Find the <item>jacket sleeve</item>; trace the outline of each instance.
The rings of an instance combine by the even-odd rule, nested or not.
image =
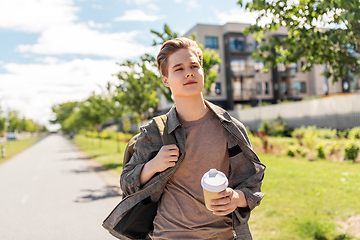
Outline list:
[[[123,168],[120,179],[120,186],[123,192],[123,196],[131,195],[138,191],[141,187],[140,182],[140,174],[142,170],[144,165],[149,161],[154,158],[162,146],[162,142],[160,134],[155,122],[151,121],[146,125],[140,128],[140,134],[134,146],[134,153],[127,164]]]
[[[244,194],[248,204],[248,207],[244,208],[237,208],[234,212],[237,220],[241,223],[246,223],[249,219],[250,213],[255,207],[259,205],[264,195],[261,191],[261,187],[264,176],[264,172],[266,167],[259,159],[252,149],[245,127],[239,121],[235,120],[235,123],[238,129],[243,135],[247,143],[240,143],[240,146],[243,152],[239,158],[237,162],[237,172],[239,176],[236,176],[239,180],[234,189],[241,190]]]

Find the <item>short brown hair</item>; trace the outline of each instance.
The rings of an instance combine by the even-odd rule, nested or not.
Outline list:
[[[157,57],[157,64],[158,68],[160,71],[161,75],[167,77],[168,75],[168,59],[170,55],[181,49],[188,49],[192,51],[196,56],[199,62],[201,67],[202,67],[203,61],[203,55],[202,51],[195,41],[189,39],[184,37],[181,37],[170,40],[169,40],[164,43],[163,44]]]

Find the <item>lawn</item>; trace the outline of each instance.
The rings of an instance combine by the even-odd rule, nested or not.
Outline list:
[[[260,159],[267,167],[263,184],[262,191],[266,194],[260,206],[253,211],[250,226],[254,235],[254,239],[264,240],[295,239],[319,239],[324,240],[357,239],[353,237],[343,235],[336,231],[336,220],[345,220],[353,215],[360,214],[360,164],[355,164],[351,162],[335,162],[326,160],[308,161],[304,158],[295,158],[265,154],[259,154]]]
[[[5,147],[6,151],[6,157],[4,158],[1,157],[1,152],[0,153],[0,164],[13,157],[17,154],[25,150],[37,142],[40,138],[41,137],[33,137],[35,138],[31,138],[22,140],[14,140],[8,141],[5,143],[1,143],[0,146],[0,151],[1,151],[1,147]]]
[[[304,158],[296,158],[260,153],[259,158],[267,167],[263,184],[262,191],[266,194],[260,206],[253,211],[250,221],[250,226],[255,240],[327,240],[358,239],[350,234],[342,232],[337,228],[337,221],[343,221],[354,215],[360,215],[360,164],[349,161],[336,162],[328,160],[309,161]],[[102,140],[99,148],[99,140],[77,135],[74,140],[84,152],[108,168],[114,170],[120,174],[122,170],[122,162],[123,152],[126,146],[126,142],[120,142],[120,152],[118,152],[116,140]]]

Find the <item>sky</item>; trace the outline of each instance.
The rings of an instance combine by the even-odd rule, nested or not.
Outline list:
[[[115,75],[119,72],[120,68],[118,64],[128,60],[138,61],[140,56],[148,52],[156,57],[159,47],[152,47],[153,40],[157,38],[149,30],[161,32],[165,23],[169,25],[172,31],[184,34],[197,24],[211,24],[222,25],[228,22],[255,23],[255,15],[244,11],[236,4],[237,0],[220,1],[216,0],[109,0],[105,1],[95,0],[0,0],[0,103],[4,115],[11,110],[17,110],[21,116],[35,121],[51,130],[58,129],[59,125],[51,125],[48,120],[55,119],[55,115],[52,111],[52,106],[71,101],[85,101],[92,92],[99,93],[104,86],[110,81],[116,84],[118,80]]]

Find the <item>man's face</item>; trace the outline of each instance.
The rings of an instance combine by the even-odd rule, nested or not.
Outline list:
[[[171,55],[168,59],[168,77],[163,76],[163,81],[164,85],[170,88],[175,99],[183,97],[198,97],[201,93],[204,87],[204,74],[200,64],[195,54],[191,50],[187,49],[181,49]]]

